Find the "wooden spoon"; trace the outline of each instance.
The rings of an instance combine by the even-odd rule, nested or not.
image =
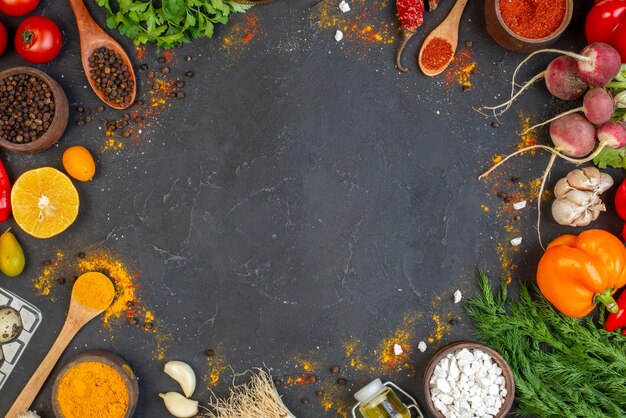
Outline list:
[[[69,0],[70,4],[75,16],[79,32],[81,52],[81,58],[84,71],[90,85],[93,90],[100,99],[109,106],[116,109],[125,109],[131,106],[135,100],[137,83],[136,78],[132,64],[128,56],[120,44],[105,32],[93,19],[82,0]],[[127,67],[130,74],[130,79],[133,83],[133,89],[129,100],[124,104],[117,103],[109,101],[91,78],[91,70],[89,64],[89,59],[94,51],[102,46],[112,50],[121,57],[123,62]]]
[[[68,312],[65,323],[52,347],[16,400],[4,418],[17,418],[19,414],[27,411],[31,405],[62,354],[73,338],[82,327],[109,307],[115,297],[115,290],[113,284],[108,277],[100,273],[92,272],[81,275],[75,282]],[[76,297],[76,288],[87,286],[92,298],[97,298],[100,309],[86,306]],[[101,282],[101,288],[107,290],[100,295],[93,294],[93,290],[99,288],[93,285],[94,281]]]
[[[458,0],[444,21],[431,32],[424,41],[420,50],[418,57],[418,62],[421,69],[426,76],[435,76],[441,73],[447,68],[454,57],[458,42],[458,35],[460,20],[468,0]],[[448,42],[452,48],[452,53],[448,61],[439,68],[432,70],[434,69],[427,69],[422,60],[422,56],[425,48],[433,38],[440,38]]]

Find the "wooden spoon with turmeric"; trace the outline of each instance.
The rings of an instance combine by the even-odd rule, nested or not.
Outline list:
[[[19,414],[27,411],[31,405],[62,354],[79,330],[90,321],[106,310],[111,304],[115,295],[115,287],[109,278],[103,274],[96,272],[89,272],[80,276],[74,284],[69,308],[65,323],[52,347],[16,400],[8,412],[5,418],[17,418]]]

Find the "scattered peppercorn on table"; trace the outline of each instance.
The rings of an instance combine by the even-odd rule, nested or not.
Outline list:
[[[378,377],[415,396],[424,416],[431,416],[425,398],[436,385],[422,382],[426,365],[438,349],[456,341],[476,341],[475,324],[465,313],[466,302],[477,294],[476,268],[510,283],[508,290],[515,298],[520,281],[533,286],[542,255],[546,275],[564,267],[544,254],[536,235],[537,197],[550,152],[539,149],[510,160],[479,182],[476,178],[506,155],[536,143],[550,145],[548,127],[517,134],[581,103],[552,100],[543,85],[533,86],[497,121],[474,110],[508,101],[514,69],[528,55],[504,50],[486,33],[483,2],[469,2],[462,16],[455,58],[443,73],[433,78],[421,74],[416,58],[426,36],[447,16],[455,1],[430,2],[419,24],[417,15],[399,22],[395,2],[380,0],[278,0],[252,7],[216,12],[224,25],[189,20],[185,37],[201,26],[205,37],[168,50],[150,44],[134,45],[131,39],[106,26],[108,11],[93,0],[85,3],[95,20],[124,47],[133,62],[137,83],[136,103],[123,112],[101,103],[86,81],[90,76],[110,99],[125,104],[129,96],[128,72],[106,46],[94,53],[92,75],[83,73],[76,24],[68,2],[41,0],[33,14],[48,16],[60,26],[64,41],[59,55],[48,64],[35,66],[61,84],[70,105],[68,128],[55,146],[34,155],[3,151],[0,157],[12,185],[26,171],[53,172],[63,181],[63,187],[50,180],[19,187],[17,202],[25,201],[59,224],[46,233],[36,227],[41,218],[28,218],[23,209],[3,223],[0,234],[10,227],[25,256],[25,270],[15,277],[0,276],[0,287],[22,297],[42,311],[42,321],[0,392],[0,417],[7,411],[52,345],[63,323],[75,278],[88,271],[104,272],[115,283],[116,295],[111,307],[78,333],[32,406],[42,418],[53,418],[51,386],[60,368],[83,351],[106,350],[122,357],[137,375],[140,395],[134,417],[169,417],[160,393],[188,405],[178,384],[162,371],[167,361],[183,361],[195,371],[195,390],[188,398],[208,407],[212,392],[227,398],[235,374],[267,366],[286,410],[298,417],[352,417],[353,394]],[[620,237],[623,224],[613,207],[615,185],[601,196],[605,208],[588,228],[557,225],[550,213],[555,183],[576,168],[558,159],[547,180],[541,231],[545,244],[567,233],[569,242],[591,227]],[[94,375],[104,379],[97,396],[122,396],[121,403],[101,403],[126,411],[129,395],[116,382],[121,376],[86,362],[63,377],[63,405],[77,411],[71,395]],[[583,23],[593,1],[576,2],[571,25],[552,47],[577,52],[586,45]],[[593,301],[572,303],[542,275],[540,287],[550,289],[549,301],[558,300],[558,309],[583,314],[594,308]],[[24,112],[12,125],[0,118],[0,129],[16,141],[37,141],[38,129],[21,134],[12,127],[33,121]],[[43,86],[32,99],[43,102],[32,106],[37,126],[47,126],[51,108]],[[528,79],[557,56],[537,56],[519,70],[516,81]],[[126,34],[141,41],[156,35],[162,44],[179,42],[177,33],[146,34],[138,27]],[[10,43],[0,60],[0,70],[25,64]],[[615,277],[602,277],[605,301],[618,300]],[[401,30],[409,31],[400,64],[409,72],[399,72],[394,61]],[[11,35],[24,18],[0,15]],[[134,2],[141,22],[148,22],[151,7]],[[54,199],[21,195],[29,189],[48,190]],[[433,44],[432,65],[451,52]],[[624,180],[624,170],[607,168],[617,186]],[[594,278],[585,276],[585,292],[595,295]],[[513,19],[519,11],[507,4],[505,19]],[[116,23],[122,31],[134,27],[128,21]],[[0,100],[9,93],[0,79]],[[530,35],[538,36],[545,27],[537,24]],[[553,20],[565,13],[560,8],[549,15]],[[508,392],[498,389],[499,406]],[[236,379],[245,384],[251,374]],[[409,11],[414,2],[401,3]]]

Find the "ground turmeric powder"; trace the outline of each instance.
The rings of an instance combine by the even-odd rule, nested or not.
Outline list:
[[[75,301],[84,306],[98,311],[102,311],[109,307],[112,302],[115,295],[115,289],[110,279],[102,273],[94,272],[88,272],[79,277],[73,287],[72,296]]]
[[[97,362],[84,362],[71,367],[60,380],[57,396],[59,408],[64,418],[123,418],[128,410],[129,400],[129,393],[123,378],[117,370],[108,364]]]

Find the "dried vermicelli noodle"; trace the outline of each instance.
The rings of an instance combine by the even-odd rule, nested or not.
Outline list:
[[[234,380],[240,375],[236,375],[233,380],[233,386],[230,390],[230,396],[226,399],[220,399],[214,396],[208,403],[210,411],[203,415],[213,418],[296,418],[287,408],[284,404],[273,383],[271,376],[264,369],[256,369],[256,371],[249,372],[251,376],[248,383],[239,384],[235,384]]]

